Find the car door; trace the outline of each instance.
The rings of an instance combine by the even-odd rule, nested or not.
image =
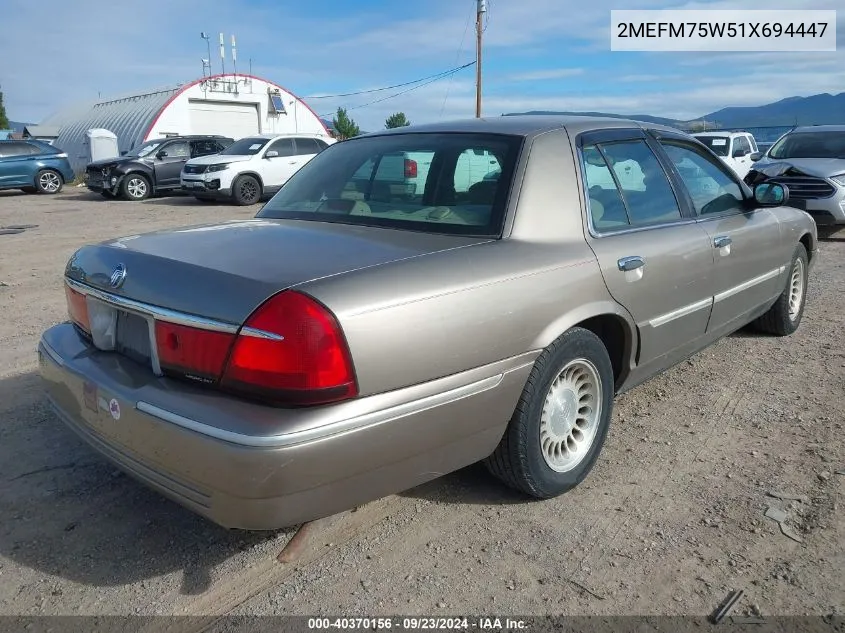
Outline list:
[[[34,145],[21,141],[0,143],[0,188],[6,188],[18,186],[34,186],[35,162],[40,151]]]
[[[183,166],[191,156],[191,150],[189,142],[181,140],[164,144],[157,152],[154,164],[154,168],[156,179],[156,189],[177,187],[180,183],[180,176]]]
[[[714,302],[708,332],[715,332],[738,327],[760,306],[779,294],[783,286],[784,265],[780,243],[779,227],[775,214],[764,208],[754,208],[746,198],[750,194],[735,174],[681,136],[661,135],[660,145],[672,163],[674,173],[684,184],[689,203],[695,210],[698,225],[707,232],[711,249],[714,254],[713,281]]]
[[[265,149],[259,168],[263,181],[265,191],[272,192],[280,188],[300,166],[300,157],[296,156],[296,149],[292,138],[282,138],[270,143]]]
[[[731,155],[733,163],[733,167],[740,179],[745,177],[750,170],[752,165],[751,157],[752,149],[747,137],[743,135],[739,135],[734,137]]]
[[[609,293],[631,314],[639,330],[638,370],[646,374],[671,366],[700,346],[700,340],[704,337],[712,303],[709,278],[713,265],[713,254],[707,233],[696,223],[683,199],[677,196],[651,142],[641,129],[604,131],[582,136],[579,142],[590,208],[588,241],[597,258]]]

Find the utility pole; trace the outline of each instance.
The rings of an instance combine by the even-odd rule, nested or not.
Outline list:
[[[484,15],[487,11],[487,0],[477,0],[476,45],[476,118],[481,118],[482,82],[482,47],[483,21]]]

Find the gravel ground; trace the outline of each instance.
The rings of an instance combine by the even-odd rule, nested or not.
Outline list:
[[[252,216],[256,210],[167,198],[136,204],[103,200],[78,188],[51,198],[0,192],[0,305],[6,318],[0,322],[0,551],[0,614],[184,614],[203,615],[320,614],[363,615],[491,613],[502,614],[701,615],[710,613],[733,588],[746,590],[735,612],[769,615],[845,615],[844,478],[845,366],[845,239],[835,236],[821,243],[821,259],[811,276],[808,308],[798,334],[782,340],[740,332],[618,399],[608,441],[593,473],[581,487],[556,500],[530,503],[500,487],[480,466],[471,467],[410,491],[313,524],[298,561],[285,565],[274,559],[294,533],[253,534],[221,530],[123,476],[87,448],[48,411],[37,376],[35,349],[40,332],[66,316],[60,275],[67,258],[81,243],[171,226]],[[764,514],[769,506],[784,510],[795,542]],[[37,224],[16,234],[2,228]],[[775,491],[798,500],[774,499]]]

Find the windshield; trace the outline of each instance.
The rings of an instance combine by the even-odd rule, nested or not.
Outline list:
[[[220,153],[220,155],[237,155],[242,156],[255,155],[268,143],[270,139],[264,138],[244,138],[235,142]]]
[[[845,159],[845,132],[822,132],[804,132],[787,134],[776,143],[769,152],[769,157],[776,159],[821,158],[834,158]]]
[[[723,136],[696,136],[695,138],[710,148],[713,152],[719,156],[728,156],[730,141],[729,137]]]
[[[407,133],[352,139],[331,146],[306,163],[264,207],[256,216],[263,218],[309,220],[420,231],[433,233],[492,237],[501,234],[511,179],[522,142],[522,137],[486,134]],[[490,178],[491,172],[501,171],[499,178]]]
[[[127,156],[130,156],[142,158],[147,156],[154,152],[162,143],[162,141],[152,141],[142,145],[128,153]]]

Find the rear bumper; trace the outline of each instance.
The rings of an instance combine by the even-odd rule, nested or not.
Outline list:
[[[494,450],[501,437],[525,383],[535,355],[530,354],[413,387],[330,406],[306,409],[280,409],[258,405],[154,376],[149,370],[122,357],[92,351],[69,323],[46,330],[38,347],[39,362],[48,397],[61,419],[93,447],[121,469],[175,501],[225,527],[256,530],[277,529],[339,512],[386,495],[396,493],[483,459]]]

